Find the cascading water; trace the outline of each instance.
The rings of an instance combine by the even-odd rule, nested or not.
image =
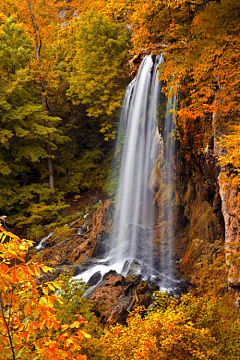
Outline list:
[[[161,234],[160,249],[160,271],[165,274],[160,283],[160,287],[165,290],[174,279],[173,270],[173,225],[174,219],[171,207],[173,196],[173,187],[174,169],[173,162],[175,150],[175,128],[174,113],[176,106],[177,96],[173,96],[168,98],[165,118],[164,121],[164,169],[162,176],[162,182],[164,185],[165,190],[160,197],[160,219],[166,222],[165,230],[163,234]]]
[[[113,261],[120,263],[130,259],[136,259],[144,263],[144,272],[147,277],[161,273],[159,284],[161,288],[169,287],[174,281],[172,251],[172,234],[173,228],[171,219],[171,204],[173,196],[173,160],[175,148],[174,134],[175,134],[174,112],[176,105],[176,96],[171,97],[167,100],[161,92],[161,84],[158,80],[158,66],[163,63],[163,55],[157,56],[154,63],[150,54],[143,59],[138,75],[128,87],[125,97],[121,116],[119,138],[123,139],[122,133],[125,129],[124,145],[122,150],[121,169],[120,173],[113,232],[111,244]],[[164,128],[163,132],[164,146],[164,161],[162,180],[167,193],[167,201],[160,199],[164,206],[160,206],[160,218],[164,218],[164,222],[169,224],[165,227],[165,232],[161,234],[160,246],[158,250],[154,239],[153,228],[156,221],[156,208],[153,204],[155,194],[149,190],[149,179],[158,159],[160,143],[155,139],[160,137],[157,125],[160,121],[159,107],[162,98],[165,105],[164,114],[161,114],[161,121]],[[157,255],[160,259],[156,262]]]
[[[141,263],[145,278],[155,278],[162,288],[174,287],[172,252],[172,230],[170,222],[161,235],[164,241],[160,241],[160,245],[158,249],[154,236],[154,226],[158,220],[157,208],[153,205],[155,193],[149,190],[149,182],[156,165],[160,152],[163,151],[164,174],[161,174],[161,178],[167,190],[167,204],[163,198],[164,207],[160,207],[160,218],[168,223],[171,212],[171,203],[173,195],[173,169],[172,160],[174,153],[174,132],[175,128],[173,111],[176,104],[176,96],[168,99],[161,93],[161,84],[158,80],[158,66],[163,63],[163,55],[157,55],[154,62],[152,56],[148,55],[143,59],[137,76],[128,86],[123,104],[119,128],[117,148],[122,148],[119,181],[115,213],[110,248],[106,258],[99,261],[95,268],[87,270],[84,276],[78,275],[86,280],[95,272],[99,271],[103,274],[111,269],[126,274],[133,259]],[[160,122],[164,128],[163,134],[164,144],[158,129]],[[165,108],[160,110],[160,104]]]
[[[154,141],[157,127],[156,122],[157,109],[161,92],[161,82],[158,81],[158,75],[157,68],[160,63],[163,63],[163,56],[157,56],[154,65],[151,55],[145,57],[141,64],[137,78],[130,84],[126,93],[120,124],[120,127],[126,129],[121,163],[121,167],[114,223],[114,229],[112,237],[112,254],[116,261],[122,262],[127,259],[135,259],[142,260],[151,267],[153,263],[153,246],[151,230],[156,219],[155,209],[153,205],[154,195],[148,189],[148,184],[151,172],[156,163],[157,157],[156,145]]]

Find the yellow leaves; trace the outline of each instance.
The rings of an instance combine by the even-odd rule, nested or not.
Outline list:
[[[45,295],[48,295],[48,288],[46,287],[42,287],[42,290]]]
[[[49,288],[53,291],[55,291],[55,289],[53,285],[54,284],[49,283],[47,284]]]
[[[39,305],[43,306],[43,308],[53,308],[54,306],[54,300],[51,296],[45,295],[47,296],[42,296],[39,301]],[[48,291],[48,289],[46,288],[42,288],[43,291],[47,293]]]
[[[36,305],[33,311],[33,315],[35,319],[37,319],[40,313],[40,308],[37,306]]]
[[[64,331],[69,328],[69,325],[65,325],[67,324],[61,326],[61,330]]]
[[[78,321],[74,321],[70,326],[70,328],[79,328],[80,324],[80,322]]]
[[[77,333],[82,335],[86,338],[91,338],[91,335],[87,333],[82,330],[81,330]]]
[[[6,234],[2,234],[4,233],[0,234],[1,242],[2,244],[4,242],[6,238]]]
[[[65,341],[64,346],[67,347],[68,347],[72,344],[74,344],[74,342],[71,338],[67,338]]]
[[[119,325],[112,327],[107,331],[102,339],[103,345],[109,359],[119,360],[130,359],[144,359],[148,360],[152,359],[167,360],[188,360],[212,359],[212,356],[218,356],[215,350],[216,340],[210,335],[209,330],[201,326],[197,327],[188,315],[186,310],[177,304],[177,302],[169,300],[167,308],[161,311],[153,310],[143,319],[138,312],[132,315],[128,320],[128,326],[124,327]]]
[[[28,316],[31,310],[31,306],[32,304],[31,300],[27,302],[26,303],[24,306],[24,310],[25,316]]]
[[[48,272],[52,272],[53,270],[53,269],[45,265],[44,264],[41,268],[43,272],[47,273]]]
[[[221,137],[223,138],[219,141],[218,145],[222,147],[222,150],[225,155],[218,158],[219,165],[226,166],[232,165],[235,170],[230,173],[226,172],[222,172],[220,181],[222,185],[229,185],[232,187],[238,187],[240,183],[240,176],[239,172],[240,164],[240,135],[239,137],[240,130],[240,126],[236,125],[229,129],[231,131],[230,135]],[[239,195],[237,195],[236,200],[239,201]]]
[[[40,276],[41,275],[41,271],[39,267],[37,265],[35,268],[35,274],[36,276]]]

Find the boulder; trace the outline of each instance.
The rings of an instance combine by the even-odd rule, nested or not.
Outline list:
[[[147,282],[141,280],[141,276],[129,276],[125,277],[116,273],[107,273],[91,294],[90,298],[93,303],[93,312],[100,318],[100,322],[110,325],[115,325],[116,323],[125,324],[129,311],[132,311],[136,307],[141,305],[148,307],[152,301],[152,293],[158,289],[155,285],[150,286]]]

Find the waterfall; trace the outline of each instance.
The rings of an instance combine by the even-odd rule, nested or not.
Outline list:
[[[174,215],[171,206],[174,195],[173,191],[174,171],[173,161],[175,152],[175,129],[174,112],[176,108],[177,96],[173,96],[168,98],[164,123],[164,169],[161,178],[165,191],[160,196],[160,219],[165,221],[167,225],[163,227],[164,229],[161,234],[160,245],[160,271],[165,274],[160,283],[161,289],[167,289],[169,284],[174,280],[174,276],[173,271],[174,267],[173,258],[173,245]]]
[[[108,254],[104,259],[98,261],[94,269],[90,269],[80,276],[86,281],[95,271],[100,271],[102,275],[111,269],[121,273],[126,274],[135,260],[140,267],[140,272],[146,280],[151,279],[158,283],[161,289],[173,289],[175,280],[173,274],[172,243],[172,221],[171,204],[173,196],[173,173],[174,139],[175,128],[173,111],[176,105],[176,97],[167,98],[161,91],[162,83],[158,81],[158,66],[163,63],[163,56],[159,55],[154,59],[149,55],[143,59],[136,77],[128,86],[124,97],[119,126],[116,152],[120,169],[113,227]],[[157,169],[161,174],[161,182],[166,190],[160,195],[160,205],[158,209],[154,204],[155,193],[149,185],[152,174],[156,175],[157,161],[160,155],[162,159],[161,167]],[[160,240],[155,238],[156,234],[156,226],[159,219],[164,223],[168,224],[160,234]],[[160,126],[162,130],[162,136],[159,132]],[[164,197],[167,191],[167,202]]]
[[[160,259],[156,264],[154,253],[156,258],[156,247],[154,243],[154,226],[157,221],[157,209],[153,204],[155,194],[149,190],[148,186],[151,173],[156,165],[160,144],[156,140],[156,136],[160,137],[158,127],[160,120],[164,126],[163,132],[164,144],[164,174],[163,179],[168,192],[167,206],[159,210],[164,212],[164,218],[167,222],[171,212],[171,202],[173,195],[173,168],[172,161],[174,153],[174,134],[175,128],[173,111],[176,105],[176,97],[172,97],[167,100],[161,92],[161,84],[158,80],[158,66],[163,63],[163,56],[158,54],[154,63],[150,54],[143,59],[137,76],[128,86],[124,100],[121,116],[118,137],[118,147],[123,141],[122,155],[114,221],[114,229],[111,241],[111,255],[115,262],[120,263],[130,259],[135,259],[141,261],[145,264],[145,275],[147,266],[149,275],[160,271],[164,275],[159,283],[161,288],[166,288],[169,279],[173,278],[172,243],[172,228],[170,223],[163,235],[165,241],[161,241],[157,252]],[[164,114],[159,114],[159,106],[162,100],[165,105]]]

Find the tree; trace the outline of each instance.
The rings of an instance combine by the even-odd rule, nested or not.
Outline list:
[[[45,144],[50,141],[52,149],[56,149],[56,143],[62,143],[70,139],[65,136],[57,128],[61,118],[51,116],[43,110],[42,106],[39,100],[40,95],[39,91],[35,86],[34,75],[30,66],[32,58],[33,50],[30,40],[21,25],[16,24],[13,19],[2,16],[0,20],[0,112],[0,159],[1,163],[0,174],[1,181],[0,184],[1,193],[0,197],[1,209],[4,213],[8,215],[14,210],[15,215],[21,208],[24,213],[31,203],[31,201],[40,202],[45,201],[45,205],[52,196],[52,190],[48,189],[46,183],[48,175],[46,170],[45,161],[48,156]],[[50,126],[46,129],[43,123],[47,121]]]
[[[88,117],[93,118],[100,118],[102,127],[101,131],[108,137],[113,126],[111,120],[120,106],[125,86],[125,81],[126,73],[124,73],[123,65],[126,60],[127,50],[126,46],[128,39],[128,31],[121,26],[115,23],[102,14],[94,10],[89,10],[80,18],[75,20],[66,30],[66,34],[67,38],[63,38],[66,47],[66,40],[71,38],[72,48],[68,50],[67,61],[69,61],[67,67],[69,87],[67,95],[74,104],[85,104]],[[71,35],[74,34],[74,39]]]
[[[82,340],[91,336],[81,329],[81,325],[86,322],[80,314],[73,322],[66,323],[58,320],[55,306],[60,300],[54,295],[55,291],[61,288],[61,283],[57,281],[47,283],[40,285],[36,280],[42,274],[53,270],[48,267],[37,263],[34,259],[25,264],[26,253],[32,245],[31,241],[21,239],[6,230],[0,225],[0,312],[0,359],[7,359],[56,359],[83,360],[87,357],[80,354]]]
[[[36,58],[38,65],[39,68],[41,68],[41,53],[42,41],[36,19],[30,0],[27,0],[29,12],[30,13],[33,30],[34,36],[35,50]],[[48,165],[49,177],[49,181],[50,189],[54,189],[54,178],[53,165],[52,152],[50,142],[50,137],[48,134],[48,141],[46,142],[46,146],[48,157],[47,156]],[[40,74],[39,77],[39,84],[41,88],[41,100],[44,112],[49,112],[49,106],[47,102],[46,91],[44,80]],[[47,120],[44,121],[44,126],[49,129],[49,124]]]
[[[177,113],[177,124],[181,139],[182,150],[187,153],[187,159],[198,155],[207,144],[208,134],[210,130],[209,119],[215,111],[221,115],[221,120],[225,127],[239,117],[240,105],[239,99],[240,85],[239,62],[240,58],[239,27],[239,2],[235,0],[213,1],[157,0],[140,1],[122,0],[117,2],[100,0],[95,2],[99,9],[110,17],[115,17],[124,23],[134,25],[132,37],[135,52],[141,51],[143,47],[153,46],[161,42],[165,43],[164,55],[165,61],[160,70],[161,72],[159,79],[164,81],[166,85],[163,89],[167,95],[171,96],[172,92],[179,92],[179,105]]]

